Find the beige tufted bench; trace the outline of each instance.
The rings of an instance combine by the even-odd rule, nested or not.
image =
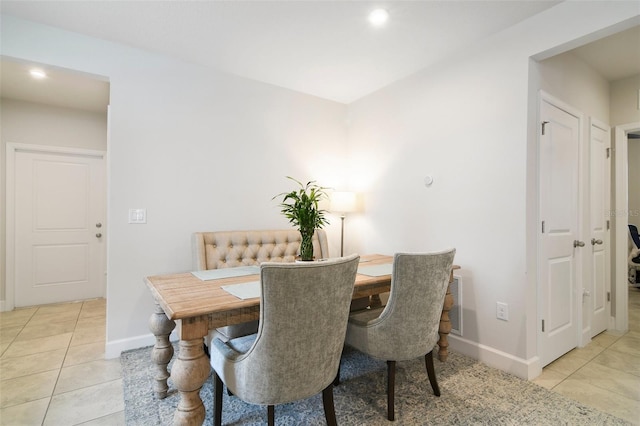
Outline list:
[[[207,270],[242,266],[259,265],[263,262],[271,261],[276,262],[294,262],[299,253],[301,238],[300,232],[294,229],[281,230],[224,231],[212,232],[198,232],[193,234],[193,257],[195,270]],[[213,338],[217,337],[224,341],[237,337],[255,333],[258,326],[258,320],[241,324],[224,327],[210,331],[207,340],[207,346]],[[318,229],[313,237],[314,257],[320,259],[329,257],[327,237],[324,230]]]
[[[199,232],[194,234],[194,267],[198,270],[205,270],[254,265],[258,265],[266,261],[283,262],[293,262],[298,255],[301,238],[300,232],[294,229],[286,230],[229,231],[209,232]],[[316,259],[329,258],[326,232],[319,228],[313,237],[314,255]]]

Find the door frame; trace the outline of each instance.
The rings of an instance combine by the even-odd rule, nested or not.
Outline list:
[[[614,145],[613,149],[615,154],[615,210],[611,213],[614,217],[615,231],[615,237],[614,258],[615,262],[614,285],[615,290],[614,299],[615,314],[612,314],[613,318],[612,328],[621,333],[628,331],[628,302],[627,259],[628,229],[628,166],[628,133],[640,130],[640,121],[614,127]]]
[[[11,143],[6,143],[6,201],[5,206],[6,228],[6,248],[5,293],[4,305],[0,307],[0,310],[5,311],[13,310],[15,306],[15,262],[15,196],[16,188],[15,173],[16,169],[15,158],[17,152],[24,152],[52,154],[80,155],[94,157],[105,161],[105,172],[106,168],[107,151],[102,151],[68,147],[51,146],[31,144]],[[106,295],[106,278],[102,278],[101,286]],[[106,268],[106,247],[101,262]],[[108,242],[105,234],[105,247]],[[106,191],[105,193],[105,207],[106,205]]]

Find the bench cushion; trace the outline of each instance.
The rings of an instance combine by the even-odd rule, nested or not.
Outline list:
[[[195,232],[193,245],[194,253],[194,269],[199,270],[205,270],[252,265],[259,265],[264,261],[281,262],[293,262],[298,255],[301,238],[300,232],[294,229],[282,230],[227,231],[209,232]],[[318,229],[313,237],[314,255],[316,259],[328,258],[328,244],[325,230]]]

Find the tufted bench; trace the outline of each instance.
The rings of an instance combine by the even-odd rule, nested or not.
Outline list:
[[[286,230],[232,231],[206,232],[199,232],[194,234],[194,267],[198,270],[205,270],[254,265],[258,265],[266,261],[281,262],[293,262],[298,255],[301,238],[300,232],[294,229]],[[319,228],[313,237],[314,255],[316,259],[329,258],[326,232]]]

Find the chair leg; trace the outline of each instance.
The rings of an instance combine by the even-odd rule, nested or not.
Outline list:
[[[337,426],[333,396],[333,385],[331,384],[324,389],[322,393],[323,397],[323,404],[327,426]]]
[[[339,386],[340,382],[340,371],[342,356],[344,353],[344,347],[343,350],[341,353],[341,355],[340,360],[338,364],[338,368],[336,376],[333,383],[334,386]]]
[[[387,396],[388,420],[393,421],[395,420],[394,407],[395,380],[396,361],[387,361],[388,370],[387,387]]]
[[[439,397],[440,396],[440,392],[435,373],[434,365],[433,360],[433,355],[431,351],[425,355],[425,361],[428,377],[432,387],[435,395]]]
[[[268,413],[268,426],[273,426],[275,425],[274,416],[274,406],[272,405],[268,405],[267,409]]]
[[[213,371],[214,385],[214,426],[221,426],[222,410],[223,388],[223,384],[220,378],[215,371]]]

